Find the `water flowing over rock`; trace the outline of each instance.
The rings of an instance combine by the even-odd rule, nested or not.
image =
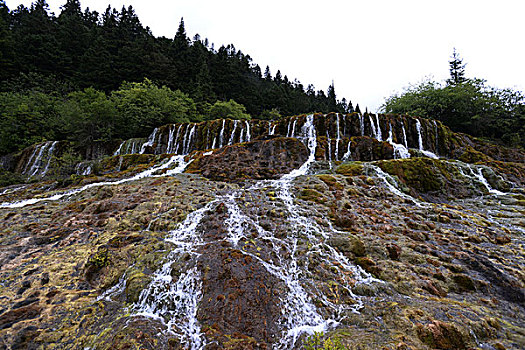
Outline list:
[[[498,148],[450,131],[438,122],[404,116],[334,114],[294,116],[277,121],[252,120],[248,121],[221,120],[160,126],[146,139],[131,139],[115,145],[104,159],[85,159],[74,169],[76,182],[61,184],[45,179],[54,163],[46,155],[60,155],[61,143],[47,142],[26,150],[16,159],[18,171],[29,177],[44,177],[44,181],[0,189],[0,229],[3,248],[0,252],[0,348],[163,349],[229,349],[378,348],[413,349],[522,348],[525,293],[523,274],[523,213],[525,170],[523,151]]]

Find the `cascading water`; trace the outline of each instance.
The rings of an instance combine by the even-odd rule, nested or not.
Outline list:
[[[291,189],[293,182],[297,177],[307,174],[311,165],[315,160],[315,152],[317,141],[312,114],[306,118],[300,139],[307,144],[309,155],[307,161],[299,168],[283,176],[278,180],[263,180],[246,189],[241,189],[225,195],[218,196],[204,207],[188,215],[185,221],[169,234],[167,241],[174,244],[163,266],[154,274],[153,282],[141,293],[140,300],[134,307],[134,316],[146,316],[164,323],[168,332],[178,337],[187,349],[203,349],[206,343],[196,316],[199,301],[202,296],[201,272],[196,268],[196,261],[199,256],[197,249],[203,242],[199,228],[200,223],[206,215],[213,215],[213,209],[222,204],[227,208],[227,218],[223,221],[228,233],[226,239],[234,248],[242,246],[241,241],[247,241],[253,231],[257,232],[258,245],[269,244],[278,260],[267,259],[248,251],[241,251],[261,264],[271,275],[279,279],[287,289],[286,294],[280,298],[281,316],[279,323],[281,330],[281,339],[273,344],[275,349],[292,349],[301,335],[324,331],[337,325],[345,311],[354,312],[362,306],[348,285],[343,288],[359,302],[351,306],[335,305],[321,292],[308,283],[303,282],[305,275],[312,275],[307,266],[300,265],[297,248],[300,243],[307,241],[312,247],[310,254],[314,254],[324,262],[337,265],[341,272],[341,276],[351,275],[359,283],[378,282],[359,268],[355,267],[342,255],[324,242],[335,230],[328,224],[328,229],[309,218],[307,213],[302,214],[303,209],[295,204]],[[258,223],[260,218],[244,212],[246,205],[242,206],[237,203],[245,196],[250,198],[263,195],[268,188],[276,188],[277,199],[284,204],[287,214],[285,220],[292,230],[284,237],[261,227]],[[180,268],[180,258],[183,254],[190,257],[178,277],[173,277],[172,267],[175,261]],[[312,299],[320,300],[324,307],[332,312],[319,312]]]
[[[360,126],[361,136],[364,136],[365,134],[364,118],[362,114],[358,114],[360,123]]]
[[[339,144],[341,141],[340,126],[340,122],[339,113],[336,113],[336,136],[335,155],[335,159],[336,161],[339,160]]]
[[[171,157],[167,162],[144,171],[137,174],[132,177],[114,181],[97,182],[86,185],[79,188],[56,194],[48,197],[32,198],[15,202],[8,202],[0,203],[0,208],[16,208],[23,207],[45,201],[56,201],[82,192],[90,188],[113,185],[117,185],[137,180],[148,177],[161,176],[169,176],[174,174],[183,172],[189,162],[185,162],[184,156],[180,155]],[[161,175],[155,175],[156,172],[171,168],[175,164],[179,165],[175,168],[167,171]]]
[[[393,142],[392,126],[389,123],[389,135],[387,141],[388,142],[393,146],[394,150],[394,158],[399,159],[410,158],[410,153],[409,151],[404,145]]]
[[[140,153],[143,154],[146,150],[147,147],[152,147],[155,142],[158,130],[158,128],[155,128],[153,132],[148,139],[147,142],[142,145]]]
[[[236,130],[239,123],[239,120],[234,120],[234,125],[230,138],[228,142],[228,145],[232,145],[234,141],[235,135]]]
[[[27,175],[29,179],[30,178],[35,176],[42,177],[46,175],[49,169],[53,155],[55,149],[58,142],[56,141],[49,141],[44,143],[37,145],[31,155],[22,172],[23,175]]]
[[[224,137],[225,124],[226,120],[224,118],[223,120],[222,127],[219,136],[219,148],[221,148],[223,147]]]
[[[424,150],[423,143],[423,141],[421,131],[421,124],[419,120],[420,119],[416,119],[416,128],[418,135],[418,141],[419,151],[420,151],[426,156],[430,158],[438,159],[439,157],[435,154],[432,152]]]
[[[328,160],[330,169],[334,168],[333,167],[332,160],[332,151],[331,138],[330,138],[328,130],[327,129],[326,135],[327,139],[328,155]]]
[[[246,129],[246,141],[249,142],[251,141],[251,134],[250,125],[248,121],[245,121]]]
[[[378,139],[378,137],[376,127],[373,120],[371,115],[369,115],[369,119],[371,126],[372,131],[372,135],[370,135],[376,139]]]
[[[377,130],[376,128],[377,133],[376,137],[378,141],[383,141],[382,137],[382,133],[380,124],[379,119],[379,117],[376,113],[375,117],[377,124]]]

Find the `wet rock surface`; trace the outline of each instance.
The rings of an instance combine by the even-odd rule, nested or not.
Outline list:
[[[294,138],[272,137],[223,147],[207,157],[200,153],[187,170],[198,174],[186,173],[89,188],[71,196],[17,208],[0,208],[0,348],[15,349],[183,349],[192,347],[181,329],[187,324],[186,311],[170,313],[181,321],[170,324],[171,316],[153,317],[154,311],[146,312],[149,299],[144,294],[168,261],[166,284],[159,284],[159,296],[176,283],[185,288],[166,297],[157,309],[173,310],[182,297],[190,300],[187,290],[195,290],[199,300],[194,319],[199,324],[197,337],[204,349],[240,349],[305,348],[314,341],[306,333],[286,334],[286,330],[302,324],[291,322],[313,312],[321,320],[329,320],[319,340],[350,349],[522,349],[525,345],[525,274],[525,200],[523,164],[498,162],[488,155],[481,163],[478,154],[471,152],[468,162],[431,158],[389,159],[387,150],[379,162],[340,162],[341,154],[329,165],[324,158],[311,166],[313,173],[297,177],[288,183],[260,179],[279,179],[279,175],[300,167],[310,155],[308,146]],[[109,157],[100,174],[80,178],[73,188],[92,182],[129,177],[169,158],[150,154]],[[68,189],[49,180],[1,190],[0,202],[52,195]],[[315,125],[318,135],[316,156],[328,151],[326,131],[335,132],[332,124]],[[200,210],[202,215],[188,236],[174,234],[191,215]],[[331,139],[330,150],[347,151],[344,141],[336,142]],[[193,283],[178,283],[190,270],[195,272]],[[287,124],[276,128],[276,134],[287,135]],[[359,125],[347,124],[347,128],[360,133]],[[366,151],[350,148],[355,156]],[[436,144],[430,137],[426,149]],[[438,150],[454,146],[437,144]],[[385,144],[374,139],[369,145]]]

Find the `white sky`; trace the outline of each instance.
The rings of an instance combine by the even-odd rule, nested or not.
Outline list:
[[[498,87],[525,90],[525,18],[525,0],[330,0],[273,0],[257,1],[235,0],[81,0],[82,6],[101,12],[110,4],[120,10],[123,5],[132,5],[144,26],[149,26],[155,36],[174,37],[181,17],[184,17],[187,35],[191,38],[198,33],[219,48],[223,44],[233,43],[238,50],[250,55],[263,71],[268,64],[273,75],[279,70],[291,80],[297,78],[305,86],[310,83],[325,91],[334,79],[337,98],[345,97],[361,107],[375,112],[388,96],[429,76],[440,81],[448,77],[448,61],[455,47],[466,64],[466,76],[487,79],[489,84]],[[66,0],[48,0],[51,10],[57,14]],[[28,6],[32,1],[6,0],[8,7],[13,10],[21,3]]]

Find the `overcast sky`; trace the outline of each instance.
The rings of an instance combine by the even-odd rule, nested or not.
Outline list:
[[[268,64],[273,75],[279,70],[291,80],[296,78],[305,85],[312,83],[318,89],[326,90],[334,79],[338,99],[345,97],[361,107],[375,112],[389,95],[428,77],[440,81],[448,77],[448,63],[454,47],[467,64],[466,76],[486,79],[490,85],[525,90],[525,0],[341,0],[273,0],[257,1],[235,0],[81,0],[82,6],[101,12],[110,4],[118,9],[125,5],[132,5],[144,26],[149,26],[155,36],[174,37],[180,17],[184,17],[187,34],[191,38],[197,33],[219,47],[224,44],[234,43],[235,47],[250,55],[263,71]],[[66,0],[48,0],[51,10],[57,14]],[[20,4],[28,5],[33,1],[7,0],[8,7],[13,10]]]

